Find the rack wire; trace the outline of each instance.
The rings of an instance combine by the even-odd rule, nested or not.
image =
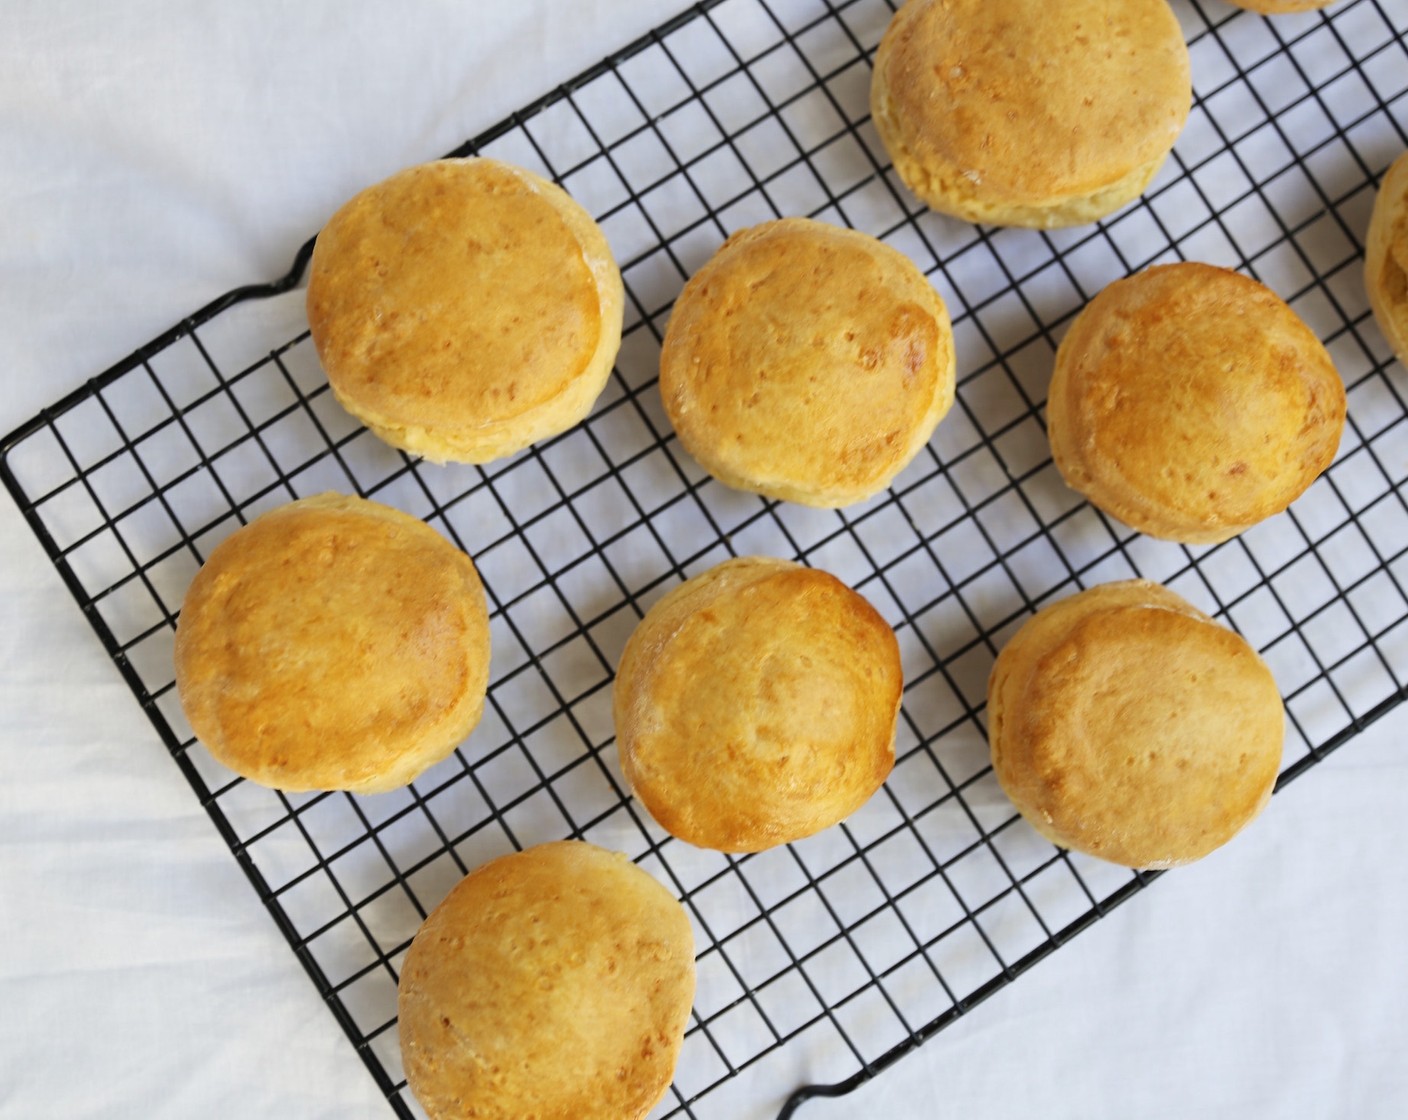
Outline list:
[[[1211,0],[1174,0],[1193,57],[1194,111],[1172,157],[1143,199],[1093,227],[1049,232],[977,228],[926,212],[898,183],[867,116],[870,58],[894,7],[888,0],[706,0],[462,147],[549,174],[599,217],[623,268],[629,298],[624,343],[612,382],[587,423],[517,456],[485,467],[431,467],[380,444],[334,403],[307,335],[298,286],[312,242],[280,281],[228,292],[5,439],[0,473],[48,555],[397,1116],[422,1116],[404,1085],[394,1018],[397,970],[418,924],[468,869],[504,851],[571,835],[625,851],[683,897],[699,946],[699,990],[675,1084],[653,1116],[733,1117],[781,1109],[787,1117],[810,1095],[840,1095],[878,1073],[1155,879],[1052,848],[1018,818],[991,776],[983,718],[985,680],[998,648],[1039,605],[1083,586],[1136,575],[1164,582],[1243,633],[1268,658],[1286,699],[1289,728],[1282,787],[1408,696],[1408,415],[1402,373],[1372,323],[1361,281],[1362,241],[1378,176],[1408,141],[1408,10],[1381,0],[1346,0],[1326,11],[1268,21]],[[195,742],[174,695],[171,643],[181,598],[199,563],[224,536],[265,509],[327,489],[357,492],[421,516],[475,556],[491,600],[494,665],[485,721],[452,757],[399,793],[286,795],[239,781]],[[609,706],[612,669],[634,623],[670,587],[732,554],[775,554],[829,569],[866,595],[898,630],[907,675],[895,770],[882,792],[846,823],[788,848],[737,858],[669,839],[628,797],[615,755]],[[708,478],[674,440],[654,386],[662,330],[681,283],[735,228],[794,213],[849,225],[886,238],[926,269],[952,310],[960,367],[958,402],[930,445],[881,497],[840,512],[803,509],[731,491]],[[1220,546],[1193,549],[1137,537],[1067,491],[1052,466],[1041,415],[1054,349],[1070,319],[1106,282],[1168,259],[1198,259],[1242,269],[1276,289],[1324,339],[1349,389],[1349,425],[1336,463],[1289,511]]]

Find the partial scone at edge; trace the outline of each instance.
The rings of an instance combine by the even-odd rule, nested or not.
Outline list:
[[[1284,735],[1283,705],[1269,669],[1246,642],[1167,589],[1143,580],[1101,585],[1046,607],[1026,622],[998,655],[988,683],[988,725],[994,770],[1000,784],[1026,820],[1051,842],[1130,867],[1154,869],[1193,862],[1225,843],[1258,814],[1269,800],[1280,765]]]
[[[508,455],[572,427],[589,413],[610,374],[620,343],[625,298],[621,277],[601,229],[564,190],[524,169],[487,158],[446,159],[405,169],[356,195],[340,208],[319,235],[310,266],[307,306],[313,340],[339,403],[389,444],[436,462],[485,462]]]
[[[671,1081],[690,1013],[695,984],[693,933],[683,906],[657,881],[622,855],[579,841],[560,841],[503,856],[470,872],[433,911],[414,939],[401,971],[398,995],[401,1052],[410,1089],[433,1120],[523,1120],[639,1120],[661,1099]]]
[[[1365,277],[1367,290],[1376,321],[1400,362],[1408,362],[1408,151],[1397,158],[1385,174],[1376,197],[1366,241]]]
[[[898,645],[892,630],[864,598],[828,574],[774,558],[750,557],[728,561],[678,586],[652,607],[628,640],[618,671],[613,700],[618,748],[627,781],[657,822],[675,836],[702,847],[731,852],[758,851],[808,836],[845,818],[875,793],[893,768],[895,730],[903,684]]]
[[[450,752],[477,724],[483,711],[489,671],[489,626],[484,592],[471,559],[425,523],[386,505],[330,492],[275,508],[234,533],[214,549],[187,591],[175,638],[177,692],[192,729],[217,760],[253,782],[290,791],[325,789],[378,792],[404,785]]]

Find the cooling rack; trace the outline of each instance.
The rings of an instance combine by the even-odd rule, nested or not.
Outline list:
[[[619,367],[591,418],[579,429],[488,467],[431,467],[385,447],[335,405],[307,337],[299,285],[312,242],[280,281],[229,292],[5,438],[0,473],[56,568],[397,1116],[422,1116],[403,1083],[394,1017],[397,968],[420,921],[466,871],[495,854],[572,835],[627,852],[685,899],[699,945],[699,991],[675,1082],[654,1116],[751,1116],[801,1083],[782,1115],[816,1094],[836,1095],[877,1074],[1154,879],[1053,849],[1015,816],[988,769],[983,712],[985,681],[997,649],[1038,605],[1086,585],[1137,575],[1162,581],[1246,635],[1271,663],[1288,705],[1288,743],[1279,789],[1408,695],[1408,503],[1408,415],[1401,375],[1370,319],[1361,281],[1362,243],[1378,175],[1408,143],[1408,12],[1383,0],[1344,0],[1327,11],[1268,21],[1211,0],[1174,0],[1192,54],[1196,104],[1173,156],[1143,199],[1094,227],[1048,232],[976,228],[925,212],[898,184],[868,120],[869,60],[893,9],[886,0],[706,0],[461,148],[529,166],[558,180],[599,218],[623,267],[629,302]],[[380,796],[284,795],[237,780],[194,741],[174,696],[171,657],[176,611],[200,560],[235,527],[271,507],[327,489],[359,492],[422,516],[475,556],[492,603],[494,665],[486,719],[457,753],[405,790]],[[828,569],[867,595],[898,630],[907,680],[894,774],[880,794],[845,824],[791,847],[741,858],[700,851],[668,838],[626,795],[611,737],[610,676],[625,639],[644,610],[681,580],[732,554],[777,554]],[[843,511],[813,511],[731,491],[706,477],[674,440],[653,383],[662,329],[681,283],[735,228],[789,214],[807,214],[883,236],[926,269],[952,311],[960,365],[958,401],[933,441],[885,495]],[[1182,257],[1242,268],[1277,290],[1324,339],[1349,389],[1349,423],[1337,462],[1290,511],[1219,547],[1190,549],[1132,535],[1065,490],[1050,461],[1041,414],[1054,348],[1070,319],[1105,283],[1156,262]]]

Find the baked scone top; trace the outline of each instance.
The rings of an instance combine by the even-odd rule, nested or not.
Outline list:
[[[623,297],[620,277],[603,236],[587,214],[563,190],[521,168],[488,159],[451,159],[410,167],[359,193],[338,210],[318,237],[310,268],[307,304],[312,336],[334,392],[345,406],[391,443],[433,458],[481,461],[516,450],[541,437],[555,405],[583,378],[594,380],[586,405],[598,394],[619,345]],[[557,430],[580,418],[575,411]]]
[[[658,881],[623,856],[580,841],[547,843],[496,859],[472,871],[431,914],[413,941],[401,972],[398,1003],[402,1055],[410,1087],[432,1120],[523,1120],[640,1120],[662,1096],[672,1079],[692,1003],[695,981],[693,934],[685,909]]]
[[[1095,194],[1162,160],[1180,133],[1191,106],[1190,65],[1181,30],[1166,0],[909,0],[894,17],[877,55],[872,107],[891,124],[886,139],[903,177],[921,194],[969,200],[974,211],[991,202],[1045,207]],[[914,179],[933,179],[927,189]]]
[[[328,493],[270,510],[215,547],[186,594],[176,636],[176,680],[182,705],[196,735],[218,760],[248,779],[285,790],[348,789],[367,792],[400,786],[446,754],[477,723],[483,707],[489,671],[489,631],[484,591],[470,558],[422,521],[380,503]]]
[[[954,345],[946,307],[924,275],[900,252],[866,234],[812,220],[791,218],[762,224],[734,234],[690,280],[675,305],[662,350],[660,386],[667,413],[685,446],[707,470],[729,485],[811,505],[836,506],[854,502],[881,490],[919,451],[954,400]]]
[[[829,574],[779,559],[752,557],[728,561],[674,589],[651,609],[631,637],[621,659],[613,703],[622,766],[634,791],[665,830],[700,847],[737,852],[760,850],[807,836],[844,818],[875,793],[893,766],[895,729],[903,683],[898,645],[892,629],[865,599]]]
[[[1059,348],[1046,408],[1055,463],[1070,485],[1129,526],[1152,535],[1191,543],[1220,541],[1285,508],[1334,460],[1346,414],[1345,389],[1324,347],[1312,331],[1279,297],[1249,277],[1207,264],[1188,262],[1155,267],[1107,286],[1077,317]]]

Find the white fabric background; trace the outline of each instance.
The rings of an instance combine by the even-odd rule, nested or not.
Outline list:
[[[281,275],[296,247],[346,195],[400,166],[441,153],[675,12],[680,0],[518,0],[514,3],[127,3],[8,0],[0,11],[0,431],[6,431],[228,287]],[[0,1060],[0,1115],[7,1117],[382,1117],[390,1114],[8,499],[0,500]],[[1197,867],[1172,874],[856,1096],[807,1106],[802,1116],[1159,1118],[1408,1116],[1408,980],[1401,933],[1408,918],[1405,710],[1294,785],[1247,834]],[[771,1116],[791,1085],[761,1095],[755,1115]]]

